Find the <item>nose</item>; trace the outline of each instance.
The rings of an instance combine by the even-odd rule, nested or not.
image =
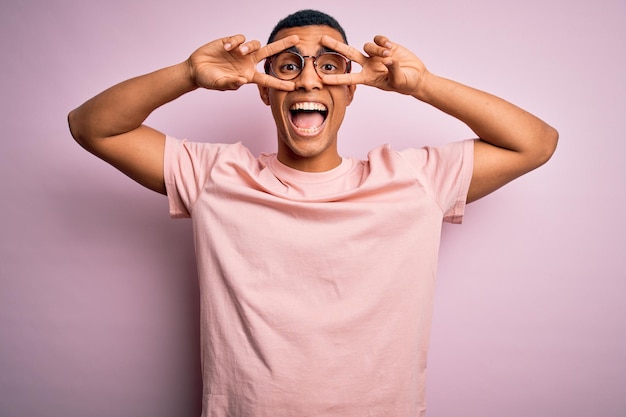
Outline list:
[[[310,57],[306,56],[308,57],[304,57],[304,64],[302,70],[296,79],[294,80],[295,82],[296,89],[303,89],[306,91],[310,91],[317,88],[318,89],[322,88],[322,83],[321,79],[317,73],[314,62],[314,57]]]

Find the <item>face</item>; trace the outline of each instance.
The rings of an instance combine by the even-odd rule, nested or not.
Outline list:
[[[259,86],[260,95],[265,104],[270,106],[277,127],[278,143],[278,159],[286,165],[299,170],[315,172],[329,170],[339,165],[341,160],[337,150],[337,134],[343,120],[346,108],[352,102],[355,86],[330,86],[323,84],[314,67],[312,59],[306,59],[301,73],[293,80],[296,90],[289,92]],[[305,26],[294,28],[284,29],[278,32],[276,40],[292,35],[298,35],[299,41],[296,47],[302,56],[316,56],[323,48],[320,40],[325,34],[343,42],[340,32],[327,26]]]

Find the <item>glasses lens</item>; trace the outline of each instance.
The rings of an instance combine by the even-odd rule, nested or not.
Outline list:
[[[326,52],[317,57],[316,62],[316,67],[319,72],[325,75],[329,75],[344,74],[348,72],[348,60],[342,55],[338,53],[332,52]]]
[[[283,52],[274,56],[271,61],[271,70],[273,75],[282,80],[289,80],[298,76],[302,68],[302,58],[297,54],[290,52]]]

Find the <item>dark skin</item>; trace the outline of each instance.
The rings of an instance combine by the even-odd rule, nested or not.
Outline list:
[[[353,99],[357,85],[361,84],[414,97],[462,121],[474,131],[478,138],[474,145],[475,152],[473,174],[467,198],[468,202],[475,201],[546,162],[554,152],[558,137],[557,131],[532,114],[496,96],[435,75],[409,50],[383,36],[378,36],[364,46],[364,53],[344,43],[338,31],[326,26],[308,26],[281,30],[276,37],[276,41],[263,47],[255,40],[247,42],[242,34],[216,40],[199,48],[184,62],[121,83],[96,96],[71,112],[68,117],[72,135],[83,147],[119,169],[144,186],[164,194],[163,161],[165,135],[143,124],[148,115],[157,108],[197,88],[217,90],[236,90],[246,83],[257,84],[262,100],[271,107],[277,127],[278,159],[291,167],[306,171],[322,171],[334,168],[341,161],[337,149],[337,134],[347,107]],[[256,65],[267,57],[296,45],[304,55],[315,55],[320,48],[325,47],[341,53],[361,66],[361,72],[332,76],[319,76],[308,59],[299,77],[291,81],[283,81],[258,71]],[[297,102],[304,102],[327,106],[329,115],[316,134],[299,132],[288,122],[288,107]]]

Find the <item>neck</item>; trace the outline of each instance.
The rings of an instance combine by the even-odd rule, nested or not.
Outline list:
[[[277,158],[280,162],[289,167],[298,170],[306,172],[323,172],[331,170],[337,167],[341,164],[342,160],[341,156],[337,153],[331,156],[317,157],[304,157],[296,155],[282,154],[279,151]]]

